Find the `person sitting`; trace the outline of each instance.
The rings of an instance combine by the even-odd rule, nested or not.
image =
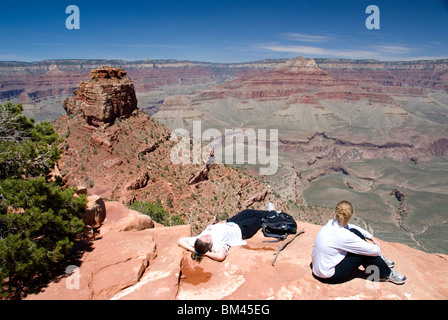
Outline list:
[[[192,252],[191,258],[199,263],[204,256],[216,261],[221,261],[225,260],[229,252],[229,247],[236,246],[242,246],[248,244],[245,240],[254,236],[261,227],[263,218],[267,217],[271,211],[246,209],[226,221],[208,226],[205,230],[195,237],[186,237],[178,240],[178,245],[187,250]],[[274,210],[273,204],[269,204],[269,209]]]
[[[352,278],[355,272],[361,264],[366,269],[370,266],[374,266],[374,271],[378,272],[377,277],[379,281],[389,281],[396,284],[404,284],[407,278],[391,269],[396,265],[381,255],[381,248],[379,242],[367,231],[357,226],[348,223],[352,216],[354,210],[352,204],[347,201],[342,201],[337,204],[334,214],[334,219],[329,220],[327,224],[320,230],[316,236],[312,252],[312,272],[314,277],[325,283],[339,283],[344,282]]]

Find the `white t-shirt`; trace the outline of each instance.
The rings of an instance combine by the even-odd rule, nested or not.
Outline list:
[[[194,247],[194,244],[197,238],[207,234],[211,234],[213,244],[212,245],[212,250],[216,252],[223,247],[226,249],[227,255],[229,247],[234,246],[240,246],[245,245],[248,243],[242,239],[242,235],[240,227],[236,224],[232,222],[228,222],[224,223],[221,223],[208,226],[201,234],[195,237],[186,238],[190,246]]]
[[[335,266],[343,260],[348,252],[369,256],[376,256],[380,255],[380,248],[376,245],[365,241],[355,234],[342,226],[335,220],[330,220],[318,233],[315,240],[312,253],[312,268],[315,275],[322,278],[329,278],[335,274]],[[366,239],[371,239],[372,235],[364,229],[354,225],[348,224],[348,228],[354,228],[360,231]]]

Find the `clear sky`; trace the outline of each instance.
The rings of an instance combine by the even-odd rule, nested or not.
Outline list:
[[[275,58],[290,58],[301,56],[308,58],[330,57],[352,59],[405,60],[448,58],[448,0],[308,0],[161,0],[157,1],[121,0],[86,0],[28,1],[0,0],[0,61],[38,61],[48,59],[119,59],[132,60],[155,59],[172,59],[217,62],[241,62]],[[80,13],[80,30],[69,30],[65,27],[68,15],[65,9],[70,5],[78,6]],[[366,19],[371,15],[365,11],[370,4],[379,7],[380,29],[369,30],[366,26]]]

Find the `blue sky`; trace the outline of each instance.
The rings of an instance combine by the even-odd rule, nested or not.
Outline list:
[[[217,62],[241,62],[275,58],[290,58],[301,56],[308,58],[328,57],[350,59],[409,60],[448,58],[448,0],[415,0],[411,1],[393,0],[316,0],[312,1],[290,0],[179,0],[139,1],[135,0],[45,1],[12,1],[0,0],[0,61],[38,61],[48,59],[119,59],[132,60],[155,59],[172,59]],[[65,12],[68,5],[78,5],[80,12],[80,30],[68,30],[65,23],[69,15]],[[367,30],[365,22],[369,15],[365,12],[368,5],[376,5],[380,11],[380,29]]]

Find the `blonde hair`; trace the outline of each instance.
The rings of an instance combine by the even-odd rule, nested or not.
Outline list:
[[[354,211],[353,206],[350,202],[346,201],[342,201],[337,204],[337,205],[335,209],[335,218],[339,223],[341,226],[345,227],[348,223]]]

